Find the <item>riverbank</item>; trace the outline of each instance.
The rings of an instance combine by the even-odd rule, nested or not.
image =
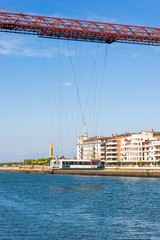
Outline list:
[[[22,173],[27,174],[47,174],[66,175],[79,175],[98,176],[110,176],[129,177],[147,177],[160,178],[160,168],[113,168],[107,168],[103,170],[68,170],[56,169],[52,170],[49,166],[19,166],[17,167],[0,167],[0,172]]]
[[[32,174],[52,174],[52,169],[50,167],[46,166],[27,166],[29,165],[25,166],[11,167],[0,167],[0,172],[4,172],[17,173]]]

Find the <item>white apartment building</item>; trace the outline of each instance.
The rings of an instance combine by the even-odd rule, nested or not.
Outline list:
[[[143,146],[143,161],[148,162],[146,161],[152,162],[156,162],[160,161],[160,141],[156,139],[158,138],[154,137],[154,139],[149,141],[145,142]]]
[[[88,135],[85,128],[84,134],[78,135],[77,152],[77,160],[81,160],[82,159],[86,160],[89,159],[96,159],[105,160],[106,158],[106,142],[108,138],[98,136],[94,137],[88,138]]]
[[[149,159],[150,161],[154,161],[155,162],[160,161],[160,141],[155,141],[157,140],[153,141],[150,141],[150,145],[148,146],[150,146]]]
[[[128,136],[121,139],[121,154],[120,161],[123,162],[134,162],[143,161],[143,156],[144,144],[145,142],[153,139],[153,133],[151,132],[142,132],[138,134],[131,134],[131,136]]]

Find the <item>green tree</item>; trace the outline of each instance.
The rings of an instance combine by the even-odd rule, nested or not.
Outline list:
[[[24,165],[31,165],[33,160],[34,159],[25,159],[24,161]]]

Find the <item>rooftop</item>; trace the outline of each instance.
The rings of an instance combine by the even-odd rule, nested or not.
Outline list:
[[[83,141],[86,142],[99,140],[105,140],[109,139],[109,137],[95,136],[96,137],[91,137]]]

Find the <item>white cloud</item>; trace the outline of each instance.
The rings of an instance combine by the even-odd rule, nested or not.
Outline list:
[[[76,54],[76,52],[72,50],[68,51],[70,50],[65,49],[61,49],[63,48],[59,49],[60,53],[67,57],[70,56],[75,56]],[[58,52],[58,49],[57,50]]]
[[[140,54],[134,53],[136,54],[131,54],[130,57],[132,58],[136,58],[140,56]]]
[[[63,86],[67,87],[71,87],[73,85],[69,82],[65,82],[64,81]]]
[[[125,54],[121,55],[122,57],[135,59],[141,56],[139,53],[134,53],[132,54]]]
[[[103,16],[91,13],[88,13],[88,17],[85,19],[88,21],[100,22],[105,23],[115,23],[118,21],[114,18],[110,18]]]
[[[50,58],[58,56],[58,54],[60,54],[66,57],[71,56],[75,56],[76,54],[76,52],[72,50],[69,51],[67,48],[50,47],[44,48],[43,49],[37,46],[35,48],[35,44],[34,43],[33,47],[28,44],[24,39],[25,38],[9,38],[11,37],[7,38],[2,40],[0,40],[0,54],[5,55],[13,55],[18,56],[37,57],[41,57]]]

